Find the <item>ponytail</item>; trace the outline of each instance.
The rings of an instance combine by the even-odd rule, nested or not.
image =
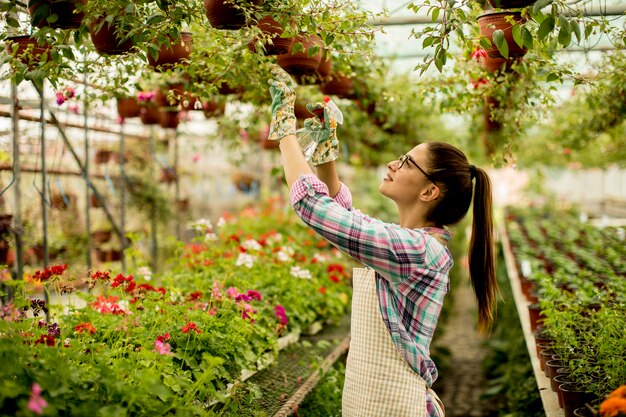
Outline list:
[[[443,142],[428,142],[429,158],[428,168],[430,177],[441,190],[442,195],[437,204],[428,215],[427,219],[435,224],[446,226],[457,224],[468,213],[473,197],[473,216],[472,231],[469,248],[469,267],[470,277],[478,305],[478,328],[481,333],[488,332],[494,319],[495,304],[498,288],[495,271],[491,182],[486,172],[481,169],[469,164],[467,158],[458,148]]]
[[[475,168],[475,181],[473,201],[473,211],[472,230],[469,247],[469,266],[470,278],[478,304],[478,327],[480,332],[484,333],[489,331],[494,318],[494,313],[498,286],[495,271],[495,263],[494,250],[491,182],[486,172],[479,168]]]

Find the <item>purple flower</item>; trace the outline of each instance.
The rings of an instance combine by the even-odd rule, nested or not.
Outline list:
[[[53,336],[58,337],[60,336],[60,326],[56,323],[54,323],[47,326],[48,332],[48,334]]]
[[[65,97],[63,93],[61,92],[56,92],[55,97],[56,95],[56,101],[57,105],[62,105],[65,101]]]

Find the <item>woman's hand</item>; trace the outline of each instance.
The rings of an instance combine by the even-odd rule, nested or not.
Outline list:
[[[332,116],[328,107],[323,103],[310,103],[306,106],[308,110],[317,116],[305,120],[305,127],[313,131],[317,131],[320,133],[316,136],[318,139],[318,144],[311,158],[311,162],[315,166],[321,165],[336,160],[339,154],[338,141],[336,133],[337,126],[337,122]]]
[[[272,118],[270,126],[269,140],[279,140],[290,135],[295,135],[296,129],[296,117],[294,111],[294,107],[296,96],[295,92],[292,87],[293,81],[290,76],[279,65],[274,65],[271,70],[273,78],[269,80],[269,88],[272,99],[271,110],[272,114]]]

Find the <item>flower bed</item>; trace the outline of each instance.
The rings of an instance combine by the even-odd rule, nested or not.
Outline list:
[[[0,378],[0,410],[7,415],[25,414],[27,409],[37,414],[54,415],[215,415],[217,408],[225,416],[246,398],[237,394],[243,387],[242,380],[269,362],[278,354],[280,341],[298,334],[315,323],[336,320],[347,313],[351,294],[347,260],[318,237],[312,235],[289,211],[274,206],[264,212],[245,210],[240,216],[222,221],[215,228],[206,220],[194,225],[199,235],[194,243],[180,246],[169,263],[170,271],[159,277],[153,276],[144,266],[132,275],[115,274],[108,271],[94,271],[82,280],[92,291],[67,294],[71,301],[81,299],[85,307],[66,307],[65,311],[30,297],[22,282],[14,282],[16,295],[13,303],[4,305],[0,322],[0,354],[6,365]],[[47,291],[63,292],[79,286],[79,280],[61,266],[54,266],[36,275]]]
[[[626,328],[626,254],[623,228],[598,228],[580,221],[575,211],[536,209],[509,209],[507,216],[507,231],[518,268],[523,292],[531,304],[529,313],[537,344],[537,353],[541,359],[542,369],[553,380],[552,387],[556,391],[567,415],[572,415],[575,402],[566,398],[568,391],[579,391],[585,393],[581,405],[588,403],[596,404],[619,385],[626,381],[626,368],[623,361],[626,356],[626,340],[623,333]]]

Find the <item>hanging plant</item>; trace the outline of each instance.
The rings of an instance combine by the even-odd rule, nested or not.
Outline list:
[[[87,0],[28,0],[28,10],[30,14],[32,26],[40,28],[47,27],[65,29],[75,29],[80,27],[85,14],[77,6],[80,2],[81,6],[87,3]]]
[[[157,71],[165,71],[183,63],[190,56],[192,49],[192,34],[189,32],[180,32],[179,37],[168,36],[165,38],[159,40],[160,47],[154,45],[150,49],[148,55],[148,63]]]

